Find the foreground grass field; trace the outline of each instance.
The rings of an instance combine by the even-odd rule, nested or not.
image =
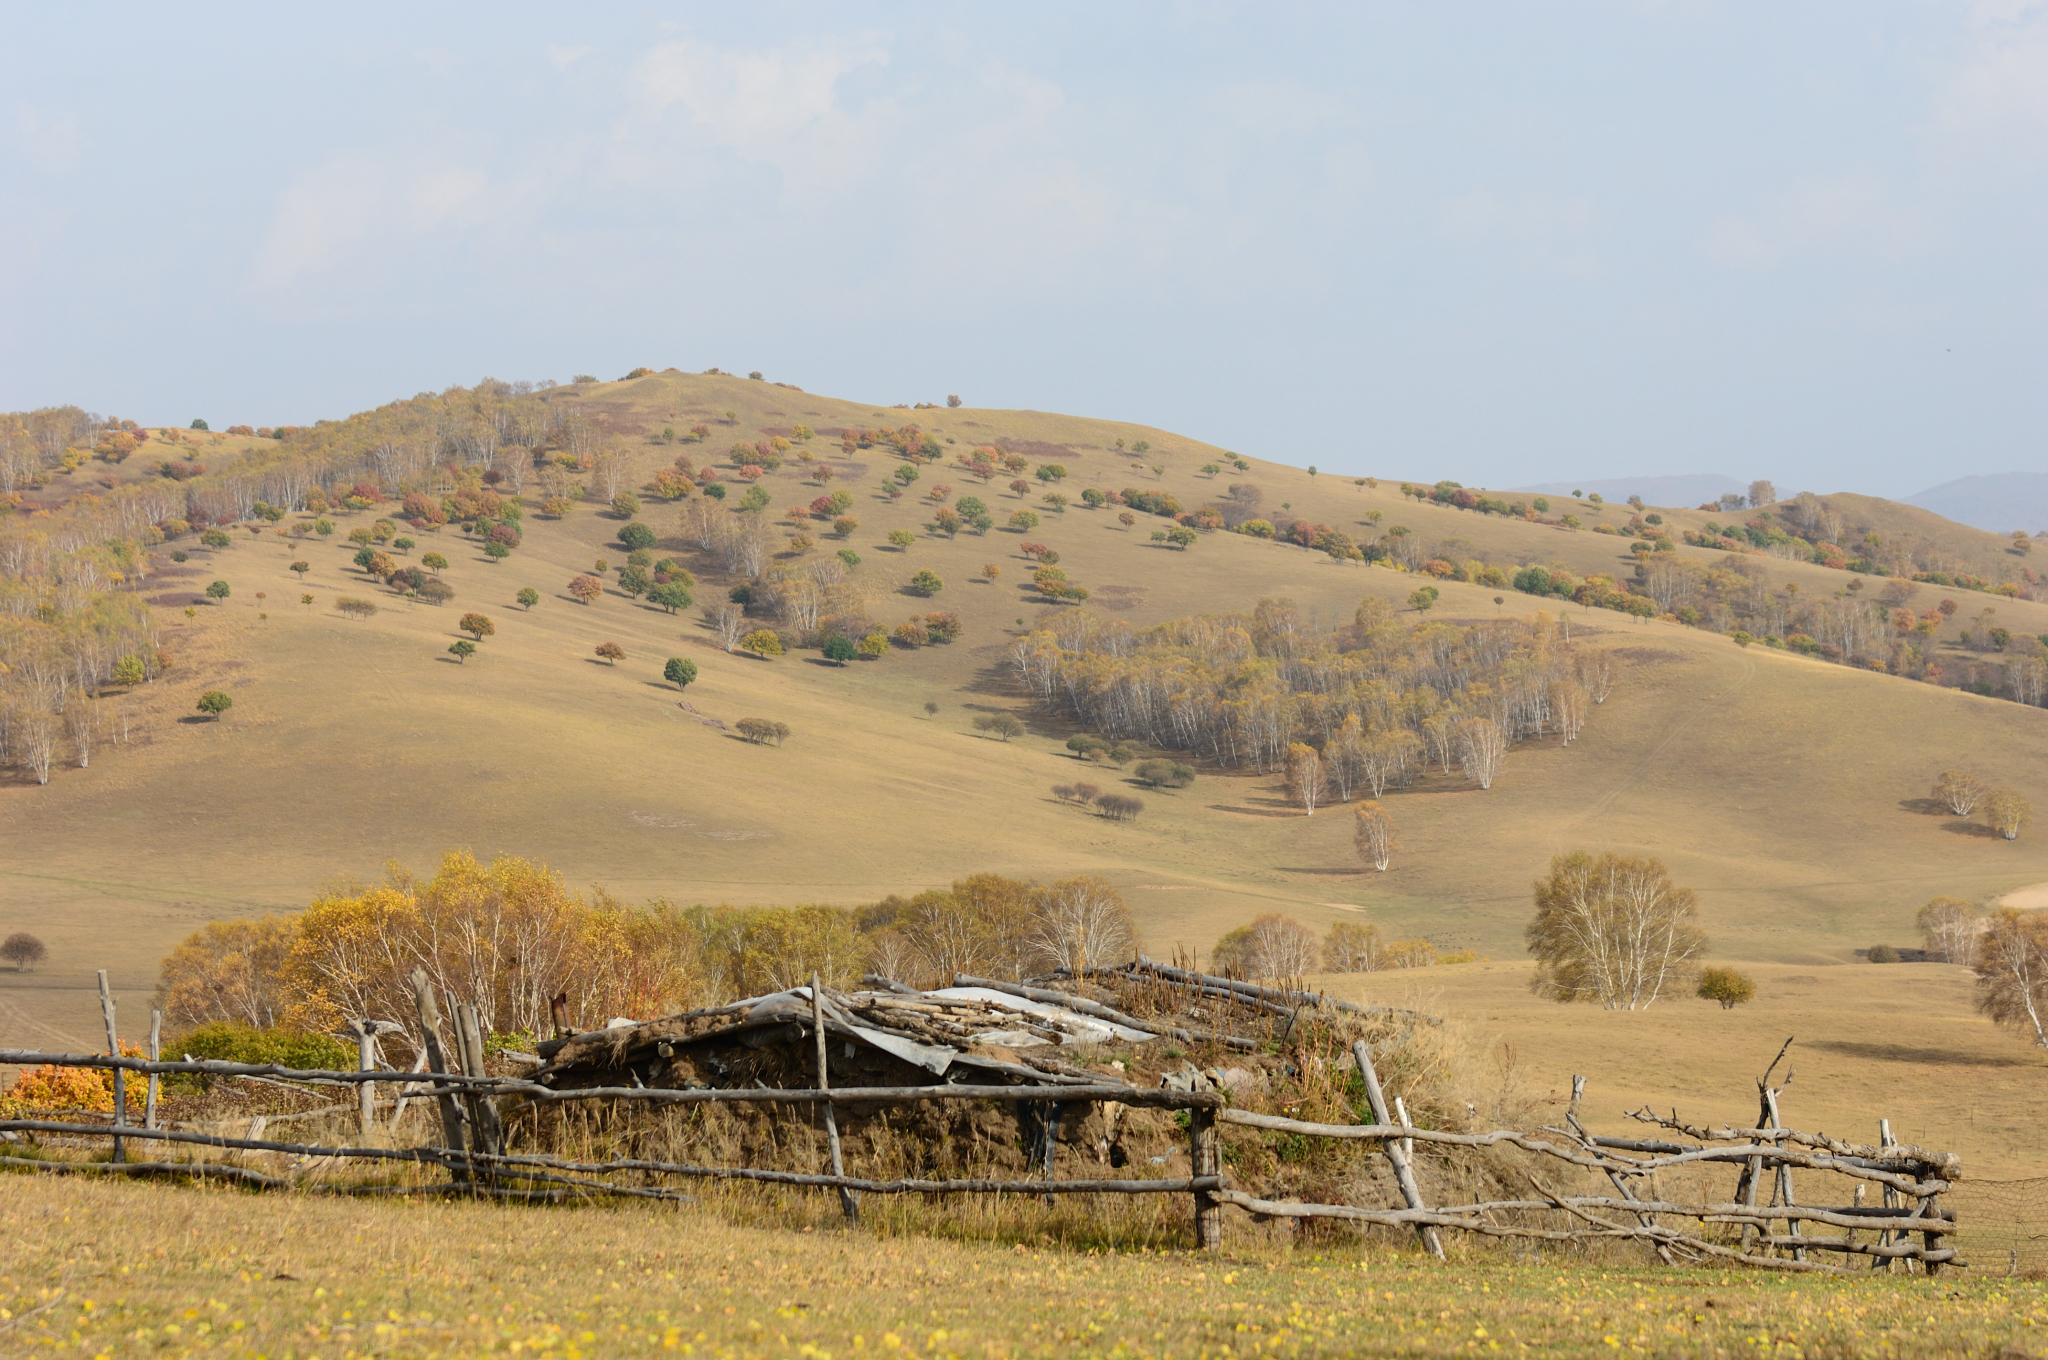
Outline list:
[[[2048,1290],[2036,1282],[1949,1276],[1844,1280],[1460,1256],[1442,1267],[1408,1252],[1335,1242],[1320,1249],[1235,1244],[1221,1254],[1084,1252],[1053,1244],[948,1241],[871,1231],[743,1226],[708,1208],[511,1209],[475,1204],[367,1204],[11,1176],[0,1182],[0,1232],[9,1246],[0,1275],[0,1351],[118,1356],[447,1356],[475,1354],[974,1357],[1446,1355],[1502,1351],[1567,1356],[1630,1352],[1691,1356],[2032,1356],[2048,1341]]]

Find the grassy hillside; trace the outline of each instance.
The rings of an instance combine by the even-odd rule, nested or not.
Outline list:
[[[985,497],[999,522],[1023,500],[935,464],[900,503],[877,491],[898,460],[881,448],[847,458],[819,434],[861,524],[851,539],[875,617],[889,623],[938,607],[961,612],[960,641],[834,668],[812,651],[766,661],[726,654],[695,613],[674,616],[618,594],[579,605],[565,587],[599,558],[622,564],[617,520],[582,503],[559,523],[528,516],[524,546],[496,564],[453,528],[422,535],[415,553],[444,552],[456,598],[445,607],[404,604],[353,569],[344,532],[375,514],[343,515],[334,542],[251,540],[162,569],[151,582],[173,667],[162,681],[98,701],[134,735],[40,788],[19,778],[0,786],[0,933],[32,928],[53,950],[44,973],[0,976],[0,1042],[93,1042],[92,968],[110,967],[137,1008],[167,947],[205,919],[295,907],[333,876],[376,877],[388,860],[425,868],[448,847],[530,855],[630,899],[860,902],[983,869],[1037,877],[1101,871],[1125,889],[1152,949],[1199,947],[1260,911],[1285,910],[1318,927],[1363,913],[1390,933],[1517,959],[1532,879],[1558,850],[1612,847],[1658,854],[1699,894],[1716,956],[1823,969],[1878,941],[1912,945],[1912,912],[1937,892],[1986,899],[2048,879],[2048,831],[2004,842],[1926,807],[1929,781],[1952,764],[2020,789],[2048,814],[2048,712],[1757,647],[1682,626],[1567,606],[1574,638],[1622,655],[1627,678],[1568,750],[1548,740],[1516,746],[1490,792],[1439,774],[1389,797],[1402,845],[1389,874],[1360,873],[1344,808],[1299,816],[1271,779],[1206,767],[1188,790],[1152,793],[1138,822],[1112,823],[1061,806],[1047,790],[1082,774],[1063,746],[1072,730],[1028,711],[1005,663],[1008,645],[1041,618],[1016,533],[930,535],[916,494],[941,481]],[[1036,412],[885,409],[829,400],[755,381],[668,373],[587,393],[631,451],[639,483],[679,451],[643,442],[665,425],[712,424],[698,462],[766,432],[915,423],[958,448],[993,442],[1071,469],[1066,486],[1161,487],[1194,506],[1221,490],[1199,469],[1222,452],[1168,432]],[[1053,546],[1094,607],[1141,625],[1285,594],[1326,626],[1348,621],[1363,595],[1404,604],[1416,576],[1234,534],[1206,534],[1186,553],[1151,544],[1149,530],[1076,505],[1023,536]],[[1579,573],[1625,571],[1627,540],[1403,501],[1394,475],[1373,487],[1260,461],[1247,473],[1271,506],[1344,528],[1377,511],[1451,554],[1564,565]],[[1444,581],[1435,616],[1474,620],[1543,607],[1514,591]],[[692,561],[705,600],[729,585],[681,536],[681,509],[653,501],[641,517],[662,534],[658,554]],[[445,653],[465,610],[488,613],[498,630],[464,666]],[[1777,582],[1837,593],[1844,572],[1759,558]],[[715,726],[755,715],[789,724],[787,744],[756,747]],[[823,490],[792,463],[764,479],[777,510]],[[1030,730],[1009,743],[978,736],[971,720],[999,710],[1025,715]],[[1999,617],[2017,631],[2048,633],[2048,606],[1998,600]],[[682,697],[660,677],[667,656],[693,657],[703,677]],[[216,687],[236,699],[224,722],[201,720],[194,701]],[[350,621],[333,608],[341,594],[379,599],[374,619]],[[1615,1020],[1581,1009],[1556,1020],[1590,1037]],[[232,584],[228,603],[182,610],[214,578]],[[930,602],[905,591],[919,568],[947,583]],[[1629,508],[1583,505],[1578,514],[1619,523]],[[607,640],[627,653],[615,667],[592,655]],[[886,543],[895,528],[918,530],[907,552]],[[525,585],[543,596],[530,612],[512,602]],[[1684,527],[1712,517],[1682,510],[1666,517]]]

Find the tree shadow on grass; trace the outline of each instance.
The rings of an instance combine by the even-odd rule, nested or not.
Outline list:
[[[1215,803],[1207,805],[1210,810],[1254,817],[1273,818],[1293,817],[1299,815],[1296,810],[1277,808],[1258,808]]]
[[[1303,866],[1275,865],[1274,870],[1281,872],[1312,876],[1337,877],[1353,877],[1361,875],[1369,871],[1363,868],[1354,867]]]
[[[1941,828],[1943,833],[1976,839],[2002,839],[2001,833],[1989,826],[1981,823],[1959,819],[1953,819]]]
[[[1809,1041],[1805,1046],[1860,1059],[1894,1062],[1921,1063],[1930,1065],[2005,1068],[2035,1067],[2039,1064],[2032,1056],[1963,1054],[1950,1049],[1852,1040]]]
[[[1899,800],[1897,805],[1901,811],[1919,815],[1936,816],[1951,815],[1946,805],[1936,798],[1910,798]]]

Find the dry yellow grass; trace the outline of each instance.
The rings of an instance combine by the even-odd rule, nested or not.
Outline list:
[[[913,496],[893,506],[873,491],[894,460],[876,450],[847,461],[821,436],[857,500],[857,548],[881,618],[952,607],[967,620],[961,642],[838,669],[801,654],[766,663],[723,655],[701,625],[612,596],[585,608],[563,586],[600,556],[621,563],[614,521],[581,506],[559,525],[529,517],[526,546],[493,565],[451,531],[416,538],[449,556],[457,600],[444,609],[390,602],[367,623],[334,613],[337,595],[372,594],[343,546],[248,541],[158,578],[153,591],[194,591],[218,575],[235,587],[227,607],[163,611],[170,678],[106,707],[139,712],[140,743],[101,749],[89,770],[62,770],[48,787],[0,786],[0,932],[31,928],[53,948],[45,973],[0,975],[0,1043],[97,1044],[91,969],[112,969],[132,1028],[165,949],[205,919],[298,907],[331,876],[375,877],[388,859],[423,868],[449,847],[531,855],[631,899],[858,902],[984,868],[1037,877],[1101,871],[1125,889],[1152,950],[1199,947],[1261,910],[1285,910],[1319,927],[1358,916],[1500,959],[1518,958],[1531,881],[1555,851],[1588,845],[1654,852],[1698,892],[1718,959],[1775,961],[1834,978],[1882,977],[1846,964],[1868,943],[1912,944],[1912,912],[1937,892],[1988,900],[2048,879],[2048,831],[1997,842],[1916,805],[1936,771],[1960,763],[2047,804],[2048,713],[1755,648],[1679,627],[1572,609],[1575,634],[1630,656],[1628,679],[1568,751],[1546,742],[1517,747],[1490,793],[1439,776],[1388,800],[1403,844],[1388,875],[1359,873],[1343,808],[1297,816],[1270,781],[1208,769],[1190,790],[1152,794],[1140,822],[1114,825],[1056,805],[1046,789],[1078,774],[1054,722],[1004,744],[971,731],[976,713],[1020,707],[1003,666],[1030,574],[1011,533],[920,539],[904,554],[884,547],[885,531],[921,521]],[[740,379],[664,375],[599,389],[622,421],[715,422],[699,461],[764,428],[917,423],[965,446],[999,437],[1064,448],[1070,486],[1161,485],[1192,504],[1211,484],[1196,470],[1217,451],[1158,430],[1030,412],[908,411],[833,401]],[[1208,535],[1186,554],[1157,549],[1106,514],[1072,507],[1028,535],[1059,548],[1067,572],[1136,625],[1286,593],[1326,623],[1347,620],[1362,594],[1404,600],[1415,578],[1230,535]],[[1277,505],[1346,527],[1374,508],[1432,541],[1463,539],[1502,561],[1561,561],[1580,571],[1621,569],[1622,542],[1402,502],[1392,478],[1371,489],[1263,462],[1249,475]],[[774,717],[795,729],[785,748],[755,748],[701,724],[659,678],[667,655],[695,657],[703,673],[686,700],[715,718]],[[1530,597],[1450,583],[1435,614],[1472,620],[1537,608]],[[1593,1050],[1629,1021],[1577,1008],[1540,1021]],[[499,631],[465,667],[444,654],[464,609],[489,613]],[[1864,1042],[1869,1022],[1821,1007],[1806,1038]],[[946,481],[1008,513],[1010,493],[934,466],[917,486]],[[1840,591],[1844,574],[1775,562],[1770,569],[1807,590]],[[791,466],[769,479],[776,507],[821,493]],[[1161,480],[1109,447],[1116,437],[1153,440]],[[208,687],[237,697],[225,722],[198,722],[192,703]],[[1999,603],[2012,627],[2048,632],[2048,607]],[[923,566],[948,582],[932,603],[896,593]],[[679,511],[655,504],[643,515],[677,548]],[[590,655],[606,639],[629,654],[615,669]],[[545,596],[530,613],[511,602],[526,584]],[[989,559],[1005,568],[995,586],[971,581]],[[641,477],[674,452],[641,447]],[[300,555],[315,565],[303,584],[286,569]]]
[[[1960,1276],[1823,1280],[1608,1264],[1596,1266],[1458,1254],[1449,1266],[1344,1241],[1294,1251],[1244,1242],[1219,1255],[1077,1252],[1032,1244],[905,1237],[865,1230],[750,1227],[708,1207],[539,1210],[471,1204],[370,1204],[155,1186],[61,1183],[9,1178],[0,1217],[9,1250],[0,1271],[0,1349],[161,1356],[425,1356],[534,1352],[563,1356],[1011,1356],[1442,1355],[1499,1350],[1582,1356],[1625,1350],[1688,1355],[2032,1355],[2048,1313],[2040,1284]]]

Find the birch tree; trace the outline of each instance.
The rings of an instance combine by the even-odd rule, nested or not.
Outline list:
[[[1390,865],[1391,852],[1395,845],[1393,825],[1390,818],[1377,801],[1362,803],[1357,809],[1353,843],[1362,861],[1372,864],[1378,872],[1386,872]]]
[[[1499,725],[1487,718],[1472,718],[1459,725],[1457,738],[1460,763],[1466,776],[1477,782],[1482,790],[1489,790],[1501,767],[1507,744],[1505,734]]]
[[[1638,1010],[1652,1005],[1667,988],[1688,983],[1707,942],[1697,923],[1696,894],[1674,884],[1660,860],[1606,852],[1596,857],[1584,851],[1554,857],[1549,874],[1535,885],[1536,914],[1525,931],[1529,951],[1538,963],[1532,986],[1539,994],[1561,1001],[1593,1001],[1610,1010]]]
[[[2048,1012],[2048,915],[2005,907],[1993,913],[1976,945],[1973,968],[1977,976],[1977,1009],[1995,1022],[2029,1032],[2038,1045],[2048,1049],[2048,1025],[2044,1025],[2044,1012]]]

